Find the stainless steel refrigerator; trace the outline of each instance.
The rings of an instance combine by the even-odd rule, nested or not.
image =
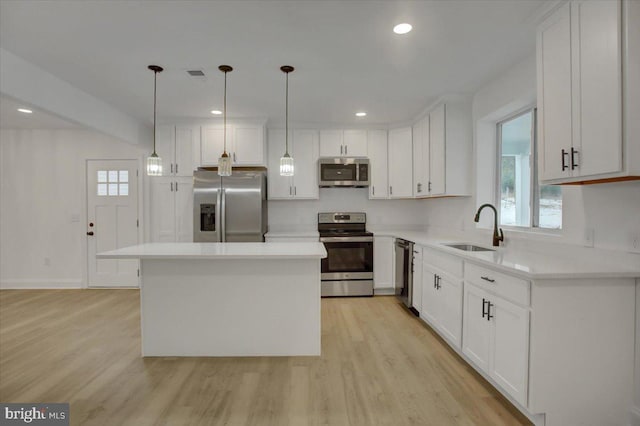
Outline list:
[[[222,177],[218,175],[217,171],[205,170],[194,171],[194,242],[263,242],[267,227],[266,169],[256,169],[248,171],[238,171],[234,170],[231,176]]]

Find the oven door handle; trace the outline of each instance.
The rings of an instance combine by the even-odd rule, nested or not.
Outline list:
[[[373,242],[373,237],[369,236],[357,237],[350,237],[346,236],[344,237],[322,237],[320,238],[320,242]]]

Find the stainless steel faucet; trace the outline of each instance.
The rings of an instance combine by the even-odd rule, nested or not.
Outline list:
[[[474,218],[475,223],[479,222],[480,216],[481,211],[486,207],[490,207],[494,212],[494,221],[493,242],[493,246],[499,246],[500,241],[504,241],[504,237],[502,229],[498,227],[498,223],[497,218],[498,214],[496,208],[491,204],[486,203],[480,206],[478,209]],[[499,234],[498,232],[499,229]]]

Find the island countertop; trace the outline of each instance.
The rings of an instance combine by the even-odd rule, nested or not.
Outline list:
[[[96,254],[99,259],[301,259],[326,258],[327,253],[323,244],[318,242],[282,243],[239,242],[219,243],[149,243],[132,246]]]

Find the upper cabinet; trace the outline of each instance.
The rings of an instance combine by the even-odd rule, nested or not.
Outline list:
[[[198,154],[200,143],[200,128],[197,126],[182,126],[162,125],[157,127],[156,142],[156,150],[163,162],[163,176],[191,176],[199,163]]]
[[[367,132],[367,149],[369,161],[369,176],[370,178],[369,193],[369,199],[388,198],[388,164],[387,159],[388,155],[387,134],[387,130],[371,130]]]
[[[367,130],[338,130],[332,129],[330,130],[320,130],[320,157],[338,157],[342,156],[355,157],[367,157]]]
[[[281,129],[269,129],[268,136],[269,151],[268,172],[268,196],[269,200],[279,199],[283,200],[290,199],[319,199],[318,174],[318,163],[319,153],[318,132],[314,130],[289,130],[289,153],[294,160],[294,177],[281,176],[279,172],[280,158],[285,154],[285,131]]]
[[[413,125],[412,129],[413,145],[413,193],[414,197],[422,197],[428,194],[429,170],[429,115],[427,115]]]
[[[412,127],[403,127],[389,130],[388,137],[388,166],[389,198],[411,198],[413,195],[413,190],[412,145]]]
[[[640,4],[635,1],[594,1],[574,0],[565,4],[541,24],[537,32],[538,126],[540,179],[546,184],[583,182],[589,183],[619,179],[640,178],[640,134],[637,123],[640,112],[640,68],[638,61],[640,50]]]
[[[230,156],[234,166],[266,166],[265,133],[265,128],[263,124],[227,123],[227,130],[226,151]],[[216,166],[219,158],[224,149],[224,127],[220,124],[202,126],[201,157],[201,165],[206,166]]]

